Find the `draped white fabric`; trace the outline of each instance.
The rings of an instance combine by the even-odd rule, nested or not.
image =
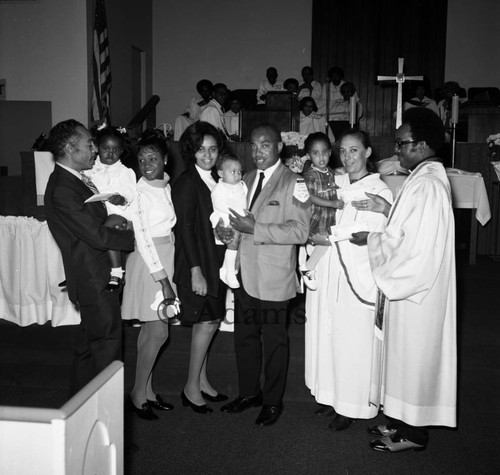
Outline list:
[[[461,209],[476,209],[475,217],[483,227],[491,219],[491,212],[483,177],[481,173],[471,172],[451,168],[447,168],[446,171],[452,191],[453,207]],[[408,176],[405,175],[381,175],[381,178],[391,190],[395,198]]]
[[[68,299],[67,293],[59,288],[57,284],[65,279],[61,253],[49,230],[46,222],[40,222],[33,218],[24,217],[0,216],[0,318],[7,320],[22,326],[34,324],[43,324],[50,320],[52,326],[72,324],[78,324],[80,320],[79,313]]]

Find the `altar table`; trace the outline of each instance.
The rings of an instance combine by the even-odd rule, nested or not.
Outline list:
[[[27,326],[35,323],[44,324],[50,320],[52,326],[75,324],[80,324],[80,315],[68,298],[67,292],[58,287],[59,283],[65,280],[65,275],[60,251],[49,230],[46,222],[41,222],[33,218],[24,217],[0,216],[0,318],[7,320],[21,326]]]
[[[491,212],[483,177],[480,173],[473,173],[448,167],[446,170],[451,187],[453,207],[459,209],[472,209],[471,223],[469,257],[469,264],[476,264],[477,244],[477,221],[483,226],[491,219]],[[407,177],[406,175],[381,175],[381,179],[386,183],[393,193],[394,197],[398,193]]]

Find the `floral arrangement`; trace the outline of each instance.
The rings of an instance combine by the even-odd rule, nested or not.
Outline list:
[[[281,140],[285,146],[297,146],[298,149],[303,150],[304,148],[304,143],[307,135],[297,132],[291,131],[289,132],[281,132]]]
[[[500,161],[492,161],[491,163],[493,167],[497,177],[497,180],[500,181]]]
[[[497,160],[500,158],[500,133],[488,136],[486,140],[489,148],[489,156],[495,161],[491,161],[491,163],[497,176],[497,179],[500,180],[500,161]]]
[[[490,157],[495,158],[500,158],[500,133],[496,133],[498,134],[491,135],[487,137],[487,145],[488,143]]]
[[[307,135],[292,131],[288,132],[281,132],[281,140],[283,144],[281,155],[285,165],[292,171],[296,173],[300,173],[303,171],[304,165],[308,159],[304,150],[304,142],[307,137]]]

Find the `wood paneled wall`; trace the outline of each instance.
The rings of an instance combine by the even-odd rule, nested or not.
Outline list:
[[[393,116],[397,102],[397,88],[395,82],[384,86],[375,79],[379,75],[397,75],[397,58],[402,56],[405,60],[404,74],[409,75],[422,75],[428,77],[433,91],[444,82],[447,12],[447,0],[350,0],[313,0],[312,64],[316,79],[323,83],[327,76],[328,69],[333,66],[340,66],[345,71],[345,79],[354,83],[364,108],[364,115],[360,122],[360,127],[374,136],[394,134],[395,120]]]

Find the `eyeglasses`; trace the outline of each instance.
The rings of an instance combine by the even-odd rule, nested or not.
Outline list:
[[[395,140],[395,143],[396,147],[400,148],[405,145],[419,142],[420,141],[414,140],[409,140],[403,141],[399,140]]]

